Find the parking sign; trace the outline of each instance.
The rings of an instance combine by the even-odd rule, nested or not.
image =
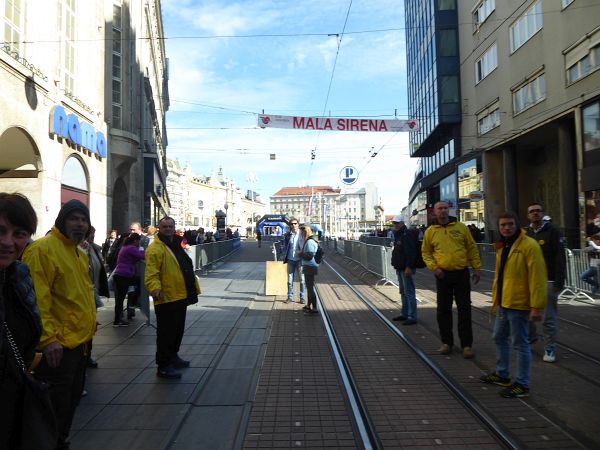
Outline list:
[[[349,185],[353,184],[357,181],[358,177],[358,172],[356,168],[351,166],[347,166],[342,169],[340,173],[340,177],[343,183]]]

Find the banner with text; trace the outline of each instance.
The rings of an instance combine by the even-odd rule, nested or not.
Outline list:
[[[258,114],[258,126],[262,128],[276,128],[306,130],[341,131],[380,132],[400,132],[417,131],[419,127],[417,120],[402,120],[394,119],[390,120],[359,118],[314,117],[272,115]]]

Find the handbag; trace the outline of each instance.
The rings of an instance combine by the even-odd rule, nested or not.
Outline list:
[[[25,363],[9,329],[5,321],[3,327],[23,381],[23,401],[21,417],[21,450],[52,450],[56,448],[58,437],[57,423],[51,401],[49,388],[48,384],[37,379],[27,370]]]

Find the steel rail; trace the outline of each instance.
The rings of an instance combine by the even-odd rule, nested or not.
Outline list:
[[[380,450],[383,448],[378,438],[374,426],[361,397],[355,381],[353,377],[347,360],[341,348],[341,345],[332,325],[329,315],[325,309],[321,300],[317,292],[317,300],[318,310],[323,322],[341,378],[346,392],[359,434],[365,450],[371,450],[375,449]]]
[[[328,263],[324,260],[324,264],[336,274],[355,294],[362,302],[366,304],[377,317],[399,338],[425,363],[447,388],[454,394],[457,399],[481,421],[503,445],[510,449],[518,450],[526,447],[516,437],[501,425],[483,408],[478,403],[468,392],[456,384],[452,378],[448,375],[420,348],[409,339],[375,306],[335,269]]]

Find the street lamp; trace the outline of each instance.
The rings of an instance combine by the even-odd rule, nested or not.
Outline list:
[[[229,208],[229,204],[227,203],[224,204],[225,214],[225,227],[227,227],[227,211]]]
[[[204,227],[203,218],[203,211],[204,205],[202,200],[199,200],[197,205],[199,210],[200,210],[201,217],[200,226],[203,227]]]

